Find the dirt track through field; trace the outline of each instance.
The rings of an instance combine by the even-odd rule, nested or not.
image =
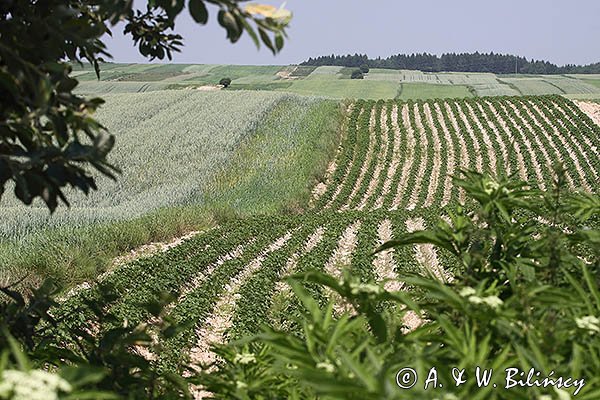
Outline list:
[[[414,153],[410,149],[414,148],[416,144],[415,134],[412,126],[409,120],[409,112],[408,105],[402,105],[402,120],[407,132],[407,157],[402,166],[401,174],[396,192],[390,210],[397,210],[399,207],[407,187],[409,173],[414,162]]]

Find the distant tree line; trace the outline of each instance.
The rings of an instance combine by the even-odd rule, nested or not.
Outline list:
[[[554,74],[577,73],[600,73],[600,63],[596,63],[582,66],[570,64],[563,66],[558,66],[547,61],[537,60],[528,60],[524,57],[520,57],[508,54],[484,53],[474,52],[476,53],[447,53],[440,56],[426,53],[414,54],[399,54],[384,58],[369,59],[365,54],[320,56],[316,58],[310,58],[300,65],[313,66],[338,66],[358,68],[364,65],[373,68],[419,70],[429,72],[453,71],[460,72],[489,72],[499,74],[519,73],[526,74]]]

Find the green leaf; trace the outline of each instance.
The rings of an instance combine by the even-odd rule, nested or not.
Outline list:
[[[218,14],[218,21],[220,25],[226,29],[227,33],[227,38],[233,43],[237,42],[241,35],[242,31],[240,27],[239,27],[233,14],[228,11],[220,10]]]
[[[277,51],[272,42],[267,32],[263,29],[259,27],[258,29],[261,39],[266,46],[276,55]]]
[[[205,25],[208,21],[208,11],[205,4],[202,0],[189,0],[189,10],[192,17],[196,22]]]

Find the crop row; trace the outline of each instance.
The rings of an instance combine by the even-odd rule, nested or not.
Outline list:
[[[560,161],[565,167],[567,184],[570,189],[596,192],[600,184],[600,128],[570,101],[558,96],[531,97],[504,97],[473,99],[458,99],[399,102],[389,101],[359,101],[347,123],[348,131],[343,140],[334,171],[325,191],[315,204],[314,209],[361,210],[386,209],[390,210],[423,208],[464,201],[464,194],[452,185],[451,176],[457,175],[460,169],[472,169],[498,176],[516,175],[543,190],[549,188],[554,180],[553,166]]]
[[[68,340],[64,327],[75,327],[92,333],[96,330],[108,330],[123,323],[136,324],[156,320],[142,304],[158,300],[164,292],[172,292],[176,300],[166,309],[170,319],[182,327],[176,335],[162,341],[160,353],[155,355],[156,362],[165,370],[176,370],[185,359],[182,354],[188,353],[194,362],[208,362],[213,360],[210,345],[258,331],[260,326],[276,319],[283,325],[293,329],[294,317],[300,310],[300,306],[286,286],[280,283],[280,278],[295,272],[332,268],[333,273],[341,277],[341,269],[348,266],[352,274],[362,281],[376,281],[404,271],[415,271],[423,267],[417,260],[418,251],[407,249],[394,250],[383,277],[376,272],[376,258],[372,251],[384,241],[406,231],[406,219],[417,217],[417,213],[391,212],[380,210],[371,212],[350,211],[341,212],[326,211],[291,217],[261,217],[223,225],[196,237],[169,251],[146,259],[141,259],[115,271],[99,284],[68,299],[53,312],[59,322],[56,333]],[[116,318],[112,321],[97,320],[94,311],[86,306],[89,299],[104,299],[104,311],[112,313]],[[331,294],[320,290],[315,286],[310,289],[321,302],[325,302]],[[344,237],[350,226],[356,226],[355,237],[349,239]],[[103,288],[112,287],[112,296],[103,298]],[[431,219],[438,213],[431,208]]]

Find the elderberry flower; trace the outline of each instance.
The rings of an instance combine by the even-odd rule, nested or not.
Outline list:
[[[336,370],[335,369],[334,365],[329,362],[320,362],[315,366],[319,369],[322,369],[329,373],[332,373]]]
[[[460,296],[465,297],[467,297],[475,294],[476,292],[476,290],[474,288],[470,287],[465,287],[459,292]]]
[[[483,302],[487,304],[490,307],[494,309],[496,309],[500,307],[503,303],[503,301],[499,298],[496,296],[490,296],[483,298]]]
[[[256,361],[255,355],[251,353],[244,353],[240,354],[236,354],[235,358],[234,359],[234,363],[239,364],[246,365],[251,363],[255,363]]]
[[[360,293],[371,294],[378,294],[382,291],[380,286],[373,284],[352,283],[350,284],[351,292],[354,296]]]
[[[600,333],[600,319],[594,316],[582,316],[584,317],[574,319],[576,323],[579,328],[588,330],[596,333]]]
[[[14,370],[6,370],[2,372],[0,380],[0,397],[8,397],[14,400],[54,400],[59,398],[59,392],[68,393],[73,389],[68,382],[56,374],[40,370],[34,370],[26,372]]]

